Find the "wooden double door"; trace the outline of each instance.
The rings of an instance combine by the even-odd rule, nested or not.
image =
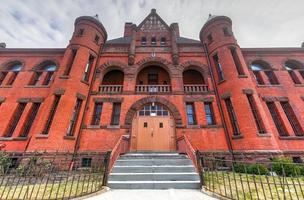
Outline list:
[[[132,139],[131,150],[136,151],[172,151],[176,150],[174,127],[174,122],[171,116],[136,116],[134,119],[132,129]]]

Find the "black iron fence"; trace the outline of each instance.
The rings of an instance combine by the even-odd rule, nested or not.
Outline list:
[[[287,158],[275,158],[270,161],[253,162],[245,161],[236,161],[217,158],[205,158],[201,157],[202,172],[201,175],[205,189],[229,199],[261,199],[265,200],[272,199],[298,199],[296,200],[304,199],[304,163],[293,163],[291,159]]]
[[[106,167],[104,164],[106,155],[98,154],[74,155],[68,152],[60,153],[34,153],[30,155],[12,155],[4,152],[0,152],[0,199],[69,199],[82,196],[96,192],[102,189],[103,184],[104,172]]]

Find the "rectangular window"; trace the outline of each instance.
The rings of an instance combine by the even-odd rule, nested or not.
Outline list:
[[[64,73],[65,76],[68,76],[69,75],[73,64],[77,53],[77,49],[72,49],[72,51],[69,59],[67,65],[66,69]]]
[[[44,80],[42,84],[43,85],[49,85],[52,79],[54,72],[52,71],[48,71]]]
[[[84,32],[84,29],[82,27],[80,30],[79,28],[78,35],[79,36],[83,36]]]
[[[90,55],[88,61],[86,65],[85,71],[83,77],[83,81],[89,82],[87,81],[89,81],[90,73],[94,60],[94,57]]]
[[[92,158],[82,158],[81,167],[91,167],[92,162]]]
[[[156,37],[152,37],[151,40],[151,45],[154,46],[156,45]]]
[[[298,72],[300,73],[300,74],[303,79],[304,79],[304,71],[302,70]]]
[[[205,102],[204,105],[205,112],[207,123],[208,125],[212,125],[216,124],[215,119],[214,113],[213,110],[212,103],[210,102]]]
[[[231,34],[228,28],[226,27],[224,27],[223,30],[224,36],[231,36]]]
[[[216,69],[219,81],[220,81],[224,80],[224,76],[223,71],[221,65],[219,61],[218,55],[214,55],[213,58],[214,62],[216,66]]]
[[[212,33],[211,35],[210,33],[207,37],[208,44],[212,43],[213,41]]]
[[[8,72],[0,72],[0,85],[2,85],[5,78]]]
[[[7,85],[12,85],[16,79],[17,76],[19,72],[17,71],[13,71],[7,83]]]
[[[42,132],[42,134],[46,134],[44,135],[48,134],[49,130],[55,115],[59,102],[59,101],[61,97],[60,95],[55,95],[54,98],[48,118],[44,128]]]
[[[166,38],[165,37],[161,37],[161,43],[160,41],[161,46],[165,46],[166,44]]]
[[[259,85],[265,85],[265,83],[263,79],[260,71],[253,71],[255,77]]]
[[[94,42],[98,44],[99,40],[100,39],[98,35],[96,35],[94,40],[96,41]]]
[[[15,129],[19,121],[26,106],[26,103],[19,103],[12,117],[9,122],[9,125],[8,126],[4,137],[10,137],[12,136]]]
[[[288,70],[288,72],[291,78],[295,84],[301,84],[301,82],[294,71],[292,70]]]
[[[147,39],[145,38],[147,37],[142,37],[141,40],[141,44],[142,46],[146,46]]]
[[[27,137],[34,121],[38,112],[40,105],[40,103],[33,103],[33,104],[28,114],[24,125],[21,132],[20,137]]]
[[[111,125],[119,125],[120,116],[121,108],[121,103],[113,103],[112,117],[111,121]]]
[[[279,111],[278,111],[274,102],[266,102],[266,104],[268,108],[273,120],[276,127],[280,136],[288,136],[288,133],[285,126],[284,125],[283,121],[280,116]]]
[[[196,120],[195,113],[194,104],[192,103],[186,103],[186,107],[187,117],[188,125],[196,125]]]
[[[290,123],[295,134],[295,135],[299,136],[303,136],[304,134],[303,130],[293,110],[289,102],[287,101],[283,101],[285,102],[280,102],[281,105]]]
[[[243,69],[241,65],[241,63],[239,59],[239,55],[238,57],[236,49],[230,49],[232,57],[238,73],[238,75],[243,75],[245,74]]]
[[[30,85],[36,85],[38,82],[42,73],[43,72],[34,72],[33,76],[29,84]]]
[[[158,74],[148,74],[148,84],[151,85],[157,85],[158,83]]]
[[[278,79],[276,77],[273,71],[265,71],[266,76],[267,76],[269,81],[271,85],[279,85]]]
[[[96,102],[94,108],[94,110],[92,120],[91,125],[99,125],[100,123],[101,116],[102,110],[102,103],[100,102]]]
[[[77,120],[79,116],[80,111],[82,103],[83,100],[77,98],[72,115],[69,125],[67,132],[67,136],[73,136],[75,131],[76,123],[77,125]]]
[[[258,132],[261,134],[266,133],[264,125],[262,119],[258,110],[257,107],[256,103],[252,94],[248,94],[246,95],[251,109],[252,114],[253,114],[256,125],[258,129]]]
[[[235,135],[239,135],[241,134],[239,128],[237,121],[236,115],[230,98],[226,98],[228,99],[225,99],[225,102],[229,117],[231,125],[233,130],[233,134]]]

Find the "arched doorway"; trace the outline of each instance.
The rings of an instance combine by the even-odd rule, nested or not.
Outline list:
[[[137,110],[132,122],[132,128],[131,151],[176,151],[175,128],[174,119],[167,107],[160,103],[150,102],[145,104]]]

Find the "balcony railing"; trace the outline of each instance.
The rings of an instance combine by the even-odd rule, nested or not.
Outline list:
[[[189,93],[198,93],[207,92],[208,90],[208,86],[206,85],[190,85],[186,84],[188,85],[184,85],[184,92]]]
[[[121,93],[123,89],[123,85],[102,85],[99,87],[99,91],[102,93]]]
[[[171,85],[136,85],[136,89],[135,87],[137,93],[167,93],[171,92]]]

